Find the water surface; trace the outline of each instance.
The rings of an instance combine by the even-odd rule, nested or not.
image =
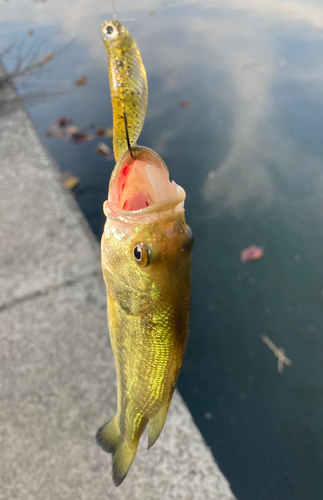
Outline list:
[[[188,349],[179,383],[179,389],[214,456],[239,500],[320,500],[323,496],[323,258],[323,58],[323,7],[321,1],[215,0],[166,2],[141,0],[135,2],[115,0],[118,19],[135,18],[134,22],[125,23],[137,41],[148,73],[149,97],[147,117],[139,143],[155,149],[164,159],[174,180],[187,190],[186,217],[195,234],[191,328]],[[72,116],[79,127],[112,125],[105,51],[100,38],[99,24],[112,16],[109,2],[101,0],[59,0],[36,3],[26,0],[11,0],[0,7],[1,47],[33,28],[36,38],[55,34],[55,43],[62,44],[74,38],[75,42],[57,61],[40,84],[70,89],[77,78],[85,74],[91,76],[88,85],[28,109],[42,139],[63,171],[68,170],[81,179],[75,194],[96,235],[100,237],[104,222],[102,207],[114,163],[95,154],[96,141],[76,145],[66,140],[45,137],[45,132],[58,116]],[[283,347],[293,364],[279,375],[275,356],[260,339],[265,334],[279,347]],[[240,264],[240,250],[252,244],[264,245],[265,257],[253,264]],[[180,107],[181,100],[189,101],[191,107]],[[6,59],[8,69],[14,62]]]

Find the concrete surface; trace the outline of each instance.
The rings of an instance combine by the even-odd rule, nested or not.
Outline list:
[[[116,383],[113,357],[108,338],[105,290],[100,270],[99,247],[70,193],[63,189],[59,171],[45,150],[22,105],[18,104],[10,112],[0,116],[0,500],[7,500],[107,500],[234,499],[228,484],[203,440],[179,394],[175,394],[163,433],[150,451],[146,451],[147,433],[143,436],[136,458],[124,483],[117,489],[111,478],[111,456],[104,453],[95,443],[95,434],[98,428],[114,414],[116,409]],[[9,98],[13,89],[7,88],[0,91]]]

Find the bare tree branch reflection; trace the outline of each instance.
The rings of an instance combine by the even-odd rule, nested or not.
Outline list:
[[[53,70],[54,64],[60,56],[66,52],[74,42],[74,40],[59,46],[53,44],[52,40],[55,35],[52,35],[45,38],[39,37],[29,40],[33,33],[31,29],[27,36],[19,40],[15,40],[0,52],[0,111],[2,114],[11,111],[15,108],[16,104],[21,100],[30,104],[34,104],[48,100],[73,90],[72,85],[65,87],[59,82],[55,81],[55,74]],[[13,87],[18,91],[18,95],[8,89]]]

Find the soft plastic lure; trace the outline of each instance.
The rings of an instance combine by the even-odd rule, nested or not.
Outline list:
[[[146,72],[137,45],[129,31],[119,22],[115,20],[109,20],[101,24],[101,33],[108,55],[108,66],[112,105],[113,111],[113,145],[115,160],[118,161],[121,156],[127,149],[131,152],[132,148],[136,145],[137,141],[142,129],[146,113],[148,98],[148,90]]]

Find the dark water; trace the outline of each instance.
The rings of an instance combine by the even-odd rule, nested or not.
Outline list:
[[[139,143],[155,149],[168,165],[171,175],[187,191],[186,216],[195,236],[192,314],[188,349],[178,387],[238,500],[319,500],[323,498],[323,78],[323,7],[320,1],[215,0],[170,2],[165,3],[139,0],[135,2],[115,0],[119,20],[135,17],[135,22],[127,23],[139,46],[149,77],[149,101],[147,117]],[[13,0],[0,6],[1,46],[32,28],[37,38],[56,33],[55,43],[63,43],[77,36],[77,41],[36,84],[70,89],[75,79],[84,74],[91,76],[88,85],[28,110],[44,142],[63,171],[67,169],[82,180],[75,194],[96,235],[100,236],[104,221],[101,207],[106,196],[108,181],[114,164],[95,154],[97,141],[76,145],[66,140],[45,137],[45,131],[58,116],[72,116],[79,127],[112,125],[105,52],[99,35],[99,23],[112,15],[108,1],[49,1],[43,4]],[[279,347],[283,347],[293,364],[279,375],[275,355],[260,339],[265,334]],[[254,264],[241,264],[239,258],[241,249],[252,244],[264,245],[266,255]],[[191,108],[179,107],[180,100],[190,101]]]

